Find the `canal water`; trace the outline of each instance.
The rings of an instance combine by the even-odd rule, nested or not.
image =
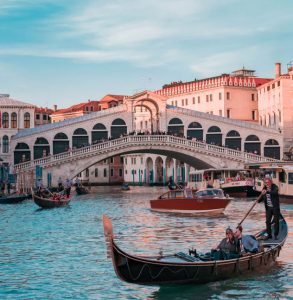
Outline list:
[[[119,246],[128,252],[135,254],[157,254],[161,251],[168,252],[188,251],[188,248],[194,247],[199,250],[209,249],[224,237],[225,228],[229,226],[233,228],[242,218],[252,203],[252,200],[236,199],[230,204],[222,217],[191,217],[151,212],[149,208],[149,200],[165,192],[165,188],[134,187],[131,191],[121,192],[119,187],[96,187],[90,195],[76,196],[68,207],[49,210],[39,209],[31,199],[16,205],[0,205],[0,299],[254,299],[293,299],[293,206],[283,206],[282,211],[289,224],[289,236],[276,265],[269,273],[239,278],[197,286],[170,286],[166,287],[150,286],[140,286],[121,282],[115,275],[111,261],[107,259],[101,218],[104,213],[112,218],[115,233]],[[244,223],[244,232],[255,232],[264,226],[264,205],[259,203]]]

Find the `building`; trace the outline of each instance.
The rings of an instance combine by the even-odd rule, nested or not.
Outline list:
[[[217,115],[240,120],[258,122],[258,112],[257,87],[271,80],[266,78],[259,78],[254,75],[255,71],[244,68],[233,72],[230,74],[224,74],[217,76],[204,79],[187,82],[173,82],[169,84],[165,84],[161,89],[155,92],[161,95],[164,95],[168,97],[167,103],[171,105],[199,111],[215,115]]]
[[[46,107],[46,108],[39,107],[41,108],[36,107],[35,110],[35,126],[43,125],[46,124],[51,123],[51,117],[50,115],[54,112],[53,110]]]
[[[20,101],[13,99],[7,94],[0,94],[0,129],[0,159],[4,165],[9,165],[11,162],[11,152],[10,145],[11,137],[16,134],[20,130],[26,128],[30,128],[34,127],[34,118],[36,106],[31,104]]]
[[[293,62],[290,62],[287,67],[287,72],[283,75],[280,62],[275,64],[275,78],[265,83],[257,88],[258,96],[259,123],[264,126],[275,127],[273,128],[279,129],[283,136],[285,158],[291,159],[293,154],[293,78]],[[275,147],[273,139],[270,145],[272,153]]]

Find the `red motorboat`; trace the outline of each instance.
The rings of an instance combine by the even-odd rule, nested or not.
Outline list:
[[[222,189],[207,188],[202,190],[197,191],[189,189],[181,190],[169,191],[159,197],[158,199],[150,201],[151,208],[153,211],[164,212],[180,213],[191,214],[217,214],[222,213],[230,202],[231,198],[225,196]]]

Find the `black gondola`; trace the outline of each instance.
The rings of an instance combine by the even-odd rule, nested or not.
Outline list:
[[[68,205],[71,200],[71,196],[67,197],[69,198],[64,198],[54,199],[53,197],[49,198],[45,198],[41,196],[36,195],[32,189],[32,196],[34,200],[34,201],[39,207],[44,208],[51,208],[60,207]]]
[[[75,190],[77,194],[77,195],[81,195],[88,194],[89,193],[88,188],[87,190],[84,186],[80,185],[77,185],[75,189]]]
[[[131,255],[120,249],[114,241],[112,224],[108,216],[103,216],[104,231],[108,248],[108,253],[111,257],[115,272],[121,280],[131,283],[149,285],[178,284],[199,284],[222,280],[232,278],[244,274],[251,274],[270,269],[275,262],[286,239],[288,232],[287,222],[284,219],[280,220],[280,232],[277,240],[269,240],[263,241],[263,246],[258,253],[227,260],[206,260],[200,257],[195,257],[181,252],[175,254],[154,256],[152,257]],[[255,238],[260,238],[264,235],[265,231],[260,231]]]
[[[31,194],[14,194],[16,195],[11,194],[13,195],[1,196],[0,199],[0,204],[13,204],[18,203],[31,198]]]

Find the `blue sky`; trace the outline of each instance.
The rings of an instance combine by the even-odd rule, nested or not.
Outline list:
[[[293,36],[292,15],[293,1],[253,0],[204,0],[110,0],[0,0],[0,93],[9,93],[13,98],[43,106],[51,107],[56,104],[61,108],[90,99],[100,99],[106,94],[131,94],[146,89],[159,89],[163,84],[178,80],[189,81],[230,72],[243,66],[257,70],[257,75],[264,77],[274,77],[274,63],[278,61],[283,63],[283,72],[286,72],[286,64],[293,59]]]

